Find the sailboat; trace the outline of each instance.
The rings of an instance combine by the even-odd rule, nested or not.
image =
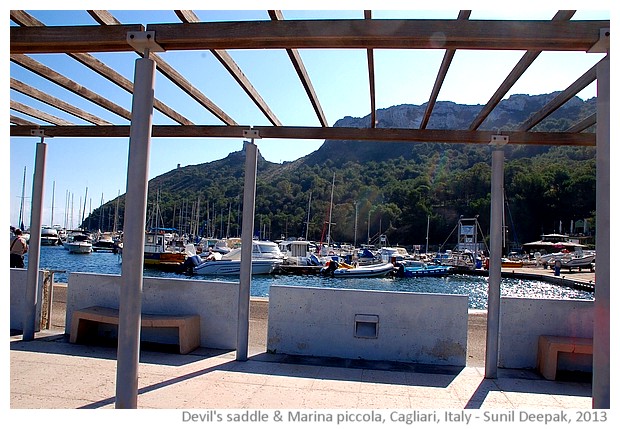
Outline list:
[[[152,217],[155,219],[155,226],[150,228],[145,234],[144,257],[144,265],[147,267],[157,268],[167,270],[174,270],[182,268],[188,256],[184,246],[179,246],[177,242],[173,242],[167,239],[167,235],[172,229],[159,227],[160,212],[159,205],[159,193],[158,191],[157,198]]]

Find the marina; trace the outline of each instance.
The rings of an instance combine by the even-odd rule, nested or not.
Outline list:
[[[484,270],[477,270],[469,274],[454,274],[438,277],[413,277],[401,278],[394,276],[389,276],[362,278],[348,278],[313,275],[286,274],[256,275],[252,277],[250,293],[253,298],[268,298],[270,287],[274,285],[302,286],[344,289],[360,289],[398,292],[445,293],[469,295],[469,309],[486,309],[488,281],[488,272]],[[560,276],[554,276],[553,270],[540,267],[524,267],[520,268],[502,268],[502,295],[538,298],[563,299],[581,299],[592,300],[594,296],[594,287],[595,273],[588,270],[570,272],[566,270],[562,271]],[[121,256],[110,252],[95,252],[84,254],[75,254],[68,252],[60,246],[46,246],[41,249],[41,268],[54,271],[54,280],[58,283],[67,283],[69,273],[79,272],[121,275]],[[238,281],[238,277],[227,275],[213,275],[205,276],[176,273],[145,266],[144,277],[163,277],[168,278],[233,282]]]

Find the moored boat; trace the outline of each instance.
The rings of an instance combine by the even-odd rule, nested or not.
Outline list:
[[[59,236],[58,231],[54,228],[47,227],[43,226],[41,231],[40,244],[43,246],[54,246],[59,244]]]
[[[347,277],[351,278],[360,277],[377,277],[386,276],[394,272],[394,266],[391,262],[368,265],[358,266],[354,266],[342,263],[332,260],[321,270],[321,274],[325,276],[338,277]]]
[[[68,233],[67,240],[63,244],[64,248],[71,253],[82,254],[92,253],[92,240],[89,234],[79,230],[75,231],[71,231]]]
[[[397,264],[396,277],[439,277],[449,275],[453,270],[453,266],[441,265],[431,265],[421,262],[418,264]]]

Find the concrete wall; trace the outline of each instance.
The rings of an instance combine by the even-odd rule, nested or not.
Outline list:
[[[537,363],[538,337],[544,335],[571,336],[593,338],[594,301],[584,300],[535,299],[504,297],[500,303],[500,332],[498,366],[504,368],[535,368]],[[564,356],[558,360],[559,369],[578,370],[591,370],[591,357],[575,356]]]
[[[239,282],[212,282],[208,281],[144,277],[142,309],[142,313],[179,314],[200,314],[201,346],[220,349],[236,349]],[[65,333],[70,334],[72,313],[75,310],[92,306],[103,306],[119,308],[119,295],[120,275],[113,275],[82,273],[70,273],[68,280],[66,322]]]
[[[448,295],[317,288],[282,286],[270,286],[267,350],[273,352],[297,355],[335,357],[356,359],[385,360],[433,364],[465,366],[467,344],[468,297],[463,295]]]
[[[23,327],[23,323],[26,311],[24,305],[25,301],[27,278],[27,269],[17,268],[10,268],[10,329],[22,331]],[[44,323],[42,316],[43,292],[47,281],[48,283],[47,292],[52,288],[48,286],[51,281],[51,275],[48,271],[40,270],[39,272],[38,289],[36,294],[35,331],[38,332],[41,327],[41,323]]]

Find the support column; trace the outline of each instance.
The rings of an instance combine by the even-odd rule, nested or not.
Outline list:
[[[30,237],[28,255],[27,280],[24,305],[26,306],[24,313],[24,319],[22,323],[22,340],[29,341],[33,340],[36,328],[36,308],[38,295],[39,283],[40,243],[42,224],[42,210],[44,194],[44,185],[46,162],[47,145],[44,141],[44,137],[41,130],[35,130],[34,133],[41,135],[41,141],[37,144],[31,206]]]
[[[502,244],[503,218],[504,158],[504,147],[508,140],[508,136],[492,136],[491,146],[492,150],[491,204],[490,256],[489,267],[489,278],[487,312],[487,327],[485,369],[485,378],[497,378],[499,330],[500,320],[500,297]]]
[[[252,135],[251,142],[244,142],[244,149],[246,154],[244,188],[242,222],[242,232],[241,236],[242,242],[241,253],[240,282],[238,302],[237,338],[236,361],[246,361],[248,356],[249,320],[250,290],[252,270],[252,248],[255,207],[256,180],[257,164],[257,147],[254,143],[254,138],[258,136],[258,132],[250,130],[247,134],[244,130],[244,135]]]
[[[594,331],[593,340],[593,369],[592,392],[592,408],[610,408],[610,257],[611,232],[610,227],[610,62],[609,55],[597,65],[597,93],[596,156],[596,249],[597,255],[596,266]]]
[[[118,340],[116,390],[116,408],[137,408],[138,380],[138,369],[140,346],[140,335],[145,233],[148,187],[148,173],[152,124],[154,92],[155,62],[149,59],[148,54],[143,58],[136,60],[129,145],[125,215],[125,221],[123,231],[123,257],[120,284]]]

